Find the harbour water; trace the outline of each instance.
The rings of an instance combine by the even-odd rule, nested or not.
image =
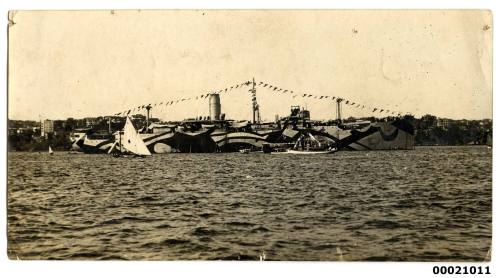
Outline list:
[[[338,152],[332,155],[309,156],[229,153],[221,154],[171,154],[140,158],[116,158],[106,155],[91,155],[57,152],[51,156],[47,153],[8,153],[8,254],[11,259],[120,259],[143,260],[257,260],[261,258],[269,260],[422,261],[484,261],[491,245],[492,215],[492,150],[484,146],[472,147],[419,147],[411,151]]]

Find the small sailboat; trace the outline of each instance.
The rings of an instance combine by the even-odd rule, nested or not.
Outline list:
[[[49,155],[53,155],[54,152],[53,151],[49,145],[48,153],[49,151]]]
[[[149,150],[140,135],[135,128],[130,118],[131,117],[127,117],[126,123],[123,132],[123,137],[121,130],[119,133],[119,138],[112,146],[108,152],[120,156],[127,153],[132,154],[138,156],[150,156],[151,154]]]

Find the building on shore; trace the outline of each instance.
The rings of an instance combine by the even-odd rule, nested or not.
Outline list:
[[[54,133],[54,121],[47,119],[41,123],[41,136],[47,138],[49,135]]]

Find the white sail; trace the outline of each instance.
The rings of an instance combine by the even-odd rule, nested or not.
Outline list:
[[[138,155],[151,155],[151,154],[144,142],[137,131],[134,127],[129,117],[128,116],[125,124],[123,137],[121,139],[121,145],[128,151]]]

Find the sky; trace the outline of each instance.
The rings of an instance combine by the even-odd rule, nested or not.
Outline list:
[[[475,119],[492,118],[492,14],[484,10],[189,10],[104,10],[100,11],[19,11],[10,13],[8,67],[8,119],[33,120],[93,117],[116,114],[141,105],[152,104],[186,98],[193,98],[174,105],[156,105],[151,115],[168,121],[209,115],[209,100],[194,97],[238,85],[251,79],[297,93],[298,97],[257,86],[257,99],[263,121],[274,120],[275,115],[287,116],[293,104],[310,109],[312,119],[330,119],[335,117],[335,103],[324,99],[302,98],[303,94],[340,97],[366,107],[343,105],[343,117],[386,116],[379,109],[413,114],[418,117],[427,114],[456,119]],[[240,120],[252,118],[250,87],[242,86],[221,95],[222,111],[227,118]]]

